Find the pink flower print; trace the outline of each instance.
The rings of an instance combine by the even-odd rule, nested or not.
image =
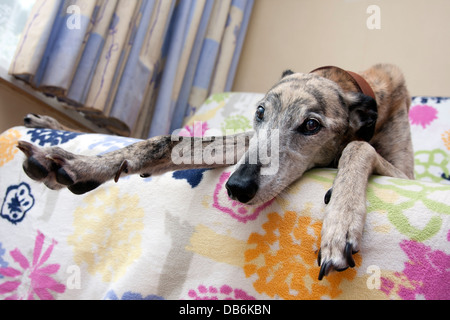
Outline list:
[[[409,258],[405,265],[403,272],[396,272],[394,276],[398,279],[390,279],[382,278],[382,286],[381,290],[388,294],[394,291],[401,298],[407,300],[417,299],[419,297],[423,297],[428,300],[446,300],[450,299],[450,256],[444,252],[439,250],[434,251],[429,247],[421,243],[405,240],[400,243],[400,246]]]
[[[203,285],[198,285],[197,290],[193,289],[189,290],[188,295],[191,298],[195,300],[255,300],[255,297],[247,294],[244,290],[238,289],[234,289],[228,285],[224,285],[219,288],[212,286],[207,287]]]
[[[243,204],[237,201],[230,199],[225,188],[225,184],[231,174],[230,172],[223,172],[219,179],[219,183],[216,185],[213,196],[213,207],[218,209],[223,212],[228,214],[239,221],[245,223],[250,220],[254,220],[258,217],[259,213],[271,204],[275,200],[273,199],[257,207],[253,207],[248,205]]]
[[[179,136],[194,137],[203,137],[206,131],[209,129],[207,123],[202,121],[195,121],[193,125],[189,126],[185,126],[183,129],[182,128],[178,134]]]
[[[421,125],[424,129],[433,122],[433,121],[437,119],[437,113],[438,113],[436,109],[430,106],[426,105],[416,105],[410,109],[409,116],[410,121],[412,125]]]
[[[51,244],[41,256],[44,243],[45,237],[40,231],[36,237],[32,263],[25,257],[18,248],[9,252],[14,261],[20,265],[21,271],[12,267],[0,268],[0,273],[5,277],[14,278],[14,280],[10,280],[0,284],[0,295],[11,294],[5,298],[11,300],[26,299],[33,300],[35,294],[39,299],[46,300],[53,300],[54,298],[49,290],[62,294],[65,290],[65,285],[59,283],[50,276],[58,271],[61,265],[57,264],[51,264],[44,266],[43,265],[49,258],[57,242],[53,239]]]
[[[414,299],[419,294],[423,295],[428,300],[445,300],[450,299],[450,255],[446,255],[443,251],[437,250],[433,251],[430,247],[418,242],[405,240],[400,245],[403,250],[408,256],[409,260],[405,265],[404,273],[411,283],[417,283],[416,289],[401,288],[398,294],[404,299]]]

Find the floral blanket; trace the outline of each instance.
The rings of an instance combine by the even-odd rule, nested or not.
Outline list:
[[[361,250],[355,256],[356,267],[339,273],[335,272],[318,282],[319,268],[316,261],[324,209],[323,197],[332,184],[336,171],[331,169],[315,169],[308,172],[275,199],[258,207],[249,207],[228,199],[224,185],[233,168],[177,171],[144,179],[137,176],[122,178],[118,183],[110,182],[85,195],[77,196],[67,190],[53,191],[27,177],[22,169],[23,156],[15,146],[19,138],[42,146],[59,145],[72,152],[97,155],[131,144],[138,140],[97,134],[84,134],[19,127],[10,128],[0,136],[0,299],[318,299],[450,299],[450,98],[417,97],[413,100],[410,115],[415,152],[416,180],[410,181],[378,176],[371,177],[367,193],[368,210]],[[180,133],[187,135],[219,134],[239,129],[249,130],[257,101],[262,98],[261,94],[226,93],[210,97]]]

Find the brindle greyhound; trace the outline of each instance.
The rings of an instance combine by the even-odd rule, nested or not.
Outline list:
[[[85,193],[112,179],[118,180],[121,174],[140,174],[144,176],[175,170],[195,168],[212,168],[236,164],[234,172],[225,185],[231,198],[250,205],[257,205],[270,200],[311,168],[329,166],[339,168],[331,189],[325,195],[326,210],[322,228],[320,249],[318,254],[319,280],[333,270],[342,271],[355,265],[352,255],[359,250],[366,213],[366,191],[369,175],[376,174],[408,179],[414,179],[413,166],[413,155],[408,116],[410,99],[401,70],[392,65],[378,64],[358,75],[335,67],[324,67],[307,74],[285,71],[280,81],[274,85],[257,105],[253,126],[255,134],[247,133],[209,139],[165,136],[155,137],[100,156],[75,155],[58,147],[39,148],[21,140],[17,146],[27,155],[23,168],[30,178],[44,182],[51,190],[66,187],[75,194]],[[258,133],[264,131],[270,133],[277,129],[279,170],[276,174],[261,174],[271,163],[262,163],[256,154],[262,143],[266,143],[268,139],[260,139]],[[181,142],[190,146],[199,145],[203,148],[186,148],[189,157],[203,160],[175,164],[172,157],[181,152],[177,147]],[[226,161],[207,161],[203,156],[212,143],[219,157],[231,154]],[[28,115],[28,125],[48,126],[47,121]],[[257,162],[250,163],[252,156]]]

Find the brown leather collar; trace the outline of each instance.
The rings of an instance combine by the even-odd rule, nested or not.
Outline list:
[[[376,98],[374,92],[369,84],[363,77],[358,74],[354,72],[344,70],[338,67],[332,66],[325,66],[313,70],[310,73],[321,70],[326,69],[334,69],[332,68],[338,69],[348,74],[350,79],[359,90],[362,93],[366,95],[371,97],[376,100]]]

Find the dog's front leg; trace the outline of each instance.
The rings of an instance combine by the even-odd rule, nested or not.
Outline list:
[[[142,141],[103,155],[93,156],[76,155],[58,147],[52,147],[40,148],[28,142],[19,141],[18,148],[24,152],[27,157],[23,164],[23,169],[30,178],[42,182],[52,189],[58,189],[66,187],[75,194],[82,194],[90,191],[107,181],[113,179],[117,182],[122,175],[139,174],[144,177],[169,171],[197,168],[213,168],[226,166],[234,164],[240,159],[247,149],[249,141],[253,133],[248,132],[229,136],[201,138],[172,136],[161,136]]]
[[[361,141],[355,141],[348,144],[344,150],[339,161],[338,172],[333,184],[332,190],[327,193],[325,200],[327,204],[321,235],[321,245],[319,253],[318,262],[321,267],[319,274],[319,281],[332,270],[342,271],[355,265],[352,255],[359,250],[366,213],[366,192],[369,176],[373,173],[400,178],[409,179],[405,174],[381,157],[369,143]]]

